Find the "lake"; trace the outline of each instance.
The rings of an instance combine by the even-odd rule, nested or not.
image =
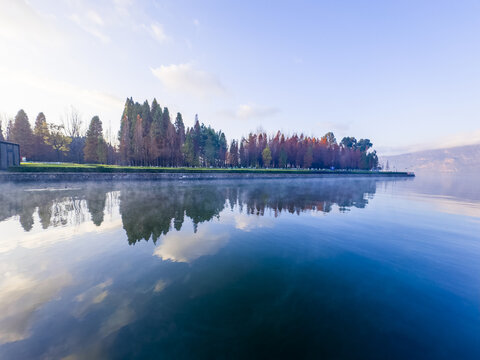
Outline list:
[[[64,183],[0,185],[0,359],[263,358],[480,359],[480,194],[477,179],[437,176],[430,178],[420,176],[414,179],[355,178],[329,177],[315,179],[141,182],[114,184]]]

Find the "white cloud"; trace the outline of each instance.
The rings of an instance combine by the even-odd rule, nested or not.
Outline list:
[[[163,43],[167,42],[169,39],[164,30],[162,25],[158,23],[154,23],[152,24],[151,25],[151,29],[153,36],[158,42]]]
[[[232,111],[233,110],[227,110],[219,112],[219,115],[229,118],[233,119],[242,120],[256,119],[269,117],[274,115],[280,112],[280,109],[275,107],[261,106],[253,104],[243,104],[238,106],[236,110]]]
[[[92,22],[98,25],[103,26],[104,24],[104,22],[102,18],[99,14],[92,10],[89,10],[87,13],[87,18]]]
[[[193,68],[192,64],[187,63],[185,64],[174,64],[166,66],[162,65],[157,68],[151,68],[153,75],[157,77],[168,90],[180,92],[202,97],[213,95],[222,95],[227,92],[221,82],[213,75],[205,71]]]
[[[345,123],[341,123],[329,121],[323,121],[317,124],[317,125],[319,129],[325,133],[332,131],[334,132],[337,131],[344,133],[348,131],[350,127],[350,125]]]
[[[274,107],[268,107],[253,105],[244,104],[239,106],[236,112],[236,117],[241,119],[258,118],[268,117],[278,113],[280,110]]]
[[[36,73],[24,71],[14,71],[10,69],[0,67],[0,78],[2,78],[2,85],[0,88],[0,95],[9,97],[8,93],[26,93],[28,89],[34,92],[41,89],[43,96],[49,97],[52,95],[56,96],[56,102],[58,105],[61,99],[75,99],[76,102],[90,105],[96,108],[100,107],[105,110],[109,110],[113,108],[122,108],[123,104],[123,100],[113,95],[97,89],[88,89],[77,86],[69,82],[55,79],[51,77],[40,75]]]
[[[0,39],[14,42],[17,47],[20,41],[30,48],[33,46],[51,46],[56,44],[63,43],[63,36],[61,32],[53,26],[52,15],[40,13],[30,6],[28,2],[22,0],[8,1],[4,5],[2,0],[0,3]],[[3,48],[6,45],[1,44]]]
[[[133,0],[113,0],[113,4],[116,11],[122,15],[128,15],[129,13],[129,9],[133,2]]]
[[[87,13],[84,17],[77,14],[72,14],[69,18],[82,29],[86,32],[100,40],[101,42],[106,43],[110,42],[110,38],[108,36],[98,29],[99,21],[103,24],[102,18],[98,16],[99,15],[92,11]]]
[[[194,19],[193,22],[194,25],[198,27],[200,24],[199,20],[198,19]]]

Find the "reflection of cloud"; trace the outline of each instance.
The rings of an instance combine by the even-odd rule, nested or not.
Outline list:
[[[100,329],[100,336],[106,337],[132,322],[134,318],[134,311],[129,307],[128,303],[124,303],[119,306],[115,311],[102,325]]]
[[[218,79],[213,75],[202,70],[195,69],[192,64],[174,64],[167,66],[161,65],[160,67],[151,69],[153,75],[159,79],[168,90],[183,92],[202,97],[210,95],[221,95],[226,92],[224,87]]]
[[[97,233],[118,229],[122,227],[122,222],[120,218],[109,222],[105,221],[98,227],[90,222],[81,223],[74,228],[70,227],[57,227],[39,230],[38,232],[31,232],[22,234],[21,238],[9,237],[3,239],[0,243],[0,253],[8,252],[13,250],[18,247],[30,249],[51,246],[57,243],[69,240],[73,237],[92,232]]]
[[[472,217],[476,218],[480,218],[480,204],[473,202],[463,201],[456,199],[452,197],[418,194],[414,194],[416,198],[424,200],[433,205],[436,211],[452,214]]]
[[[112,280],[108,278],[108,280],[92,287],[86,291],[76,296],[75,300],[79,303],[79,304],[74,311],[74,316],[78,317],[82,317],[87,311],[90,306],[96,304],[103,302],[108,295],[108,290],[105,289],[112,284]]]
[[[0,344],[22,340],[29,336],[29,330],[35,311],[49,301],[65,286],[71,283],[72,279],[71,275],[67,273],[62,274],[51,277],[44,280],[37,280],[21,274],[11,275],[10,273],[6,273],[0,283]]]
[[[163,280],[158,280],[154,288],[154,292],[159,292],[163,291],[166,287],[167,286],[167,282]]]
[[[267,227],[270,228],[274,226],[273,219],[267,217],[261,216],[256,216],[239,213],[234,215],[235,227],[240,230],[242,230],[247,232],[252,230],[256,228],[263,228]]]
[[[215,233],[210,231],[208,226],[201,227],[197,233],[188,234],[184,234],[180,232],[167,234],[163,239],[162,243],[155,248],[154,255],[159,257],[165,260],[169,260],[181,262],[189,262],[205,255],[213,255],[228,242],[229,236],[228,232],[220,233]]]

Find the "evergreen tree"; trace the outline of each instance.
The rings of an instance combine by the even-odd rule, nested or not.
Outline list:
[[[34,134],[34,154],[33,159],[37,161],[47,161],[51,159],[50,153],[52,148],[46,142],[49,137],[49,130],[44,113],[40,112],[37,116],[33,132]]]
[[[198,165],[200,164],[200,154],[202,151],[202,133],[198,118],[198,114],[196,114],[195,117],[195,121],[193,129],[193,135],[192,133],[193,138],[194,154],[194,163]]]
[[[163,166],[172,165],[174,157],[174,153],[173,149],[175,141],[175,129],[171,121],[168,108],[164,107],[161,117],[160,130],[160,151],[161,163]]]
[[[126,115],[122,119],[120,132],[119,137],[119,142],[120,144],[119,149],[121,162],[124,164],[129,164],[131,160],[131,151],[130,132],[130,128],[128,118]]]
[[[133,148],[133,160],[135,165],[145,165],[144,149],[146,145],[144,141],[143,130],[143,119],[138,114],[136,119],[132,146]]]
[[[184,144],[182,150],[186,165],[191,166],[197,166],[195,155],[194,142],[193,130],[189,129],[188,128],[186,135],[185,143]]]
[[[9,118],[11,119],[8,120],[6,132],[6,136],[5,136],[7,141],[11,141],[12,139],[13,120],[13,119]]]
[[[93,163],[106,163],[107,150],[106,143],[103,136],[103,132],[102,123],[98,116],[94,116],[91,120],[89,127],[86,134],[86,138],[84,152],[84,157],[86,162]]]
[[[142,119],[142,144],[143,142],[142,150],[142,154],[143,164],[145,165],[152,160],[152,156],[150,153],[149,138],[151,125],[153,120],[151,113],[151,109],[147,100],[146,99],[141,108],[141,113],[140,115]]]
[[[12,126],[9,132],[9,140],[16,143],[20,144],[20,148],[21,156],[30,159],[34,154],[34,137],[29,120],[27,114],[23,110],[19,110],[15,118]]]
[[[175,153],[175,164],[173,165],[180,166],[183,164],[183,153],[182,151],[185,140],[186,135],[185,134],[185,128],[183,120],[181,113],[177,113],[177,115],[175,121],[175,138],[174,149],[173,149]]]
[[[211,166],[215,165],[216,155],[217,154],[215,140],[215,132],[209,126],[207,129],[203,129],[205,134],[205,142],[204,142],[202,158],[204,159],[204,165],[207,166]]]
[[[226,165],[227,159],[228,145],[227,140],[225,134],[221,131],[219,131],[218,136],[218,155],[219,163],[216,165],[224,167]]]
[[[242,167],[246,167],[247,165],[247,158],[244,144],[246,140],[243,138],[242,138],[240,143],[239,152],[239,158],[240,166]]]
[[[238,146],[238,142],[236,140],[232,140],[231,143],[228,155],[228,162],[230,166],[234,167],[238,167],[239,163],[239,156],[238,152],[239,152]]]
[[[280,151],[279,160],[279,167],[284,168],[288,167],[287,166],[287,160],[288,162],[287,153],[286,151],[283,147]]]

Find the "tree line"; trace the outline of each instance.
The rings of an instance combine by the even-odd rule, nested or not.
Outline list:
[[[0,139],[15,142],[21,144],[21,156],[33,161],[61,161],[81,163],[115,164],[145,166],[233,167],[292,168],[374,169],[378,167],[378,158],[375,151],[371,150],[373,145],[369,139],[358,140],[354,137],[345,137],[338,143],[332,131],[319,138],[295,134],[288,136],[279,131],[271,137],[264,132],[251,133],[239,140],[234,139],[228,144],[225,134],[201,123],[196,115],[193,127],[185,127],[182,114],[178,112],[173,122],[167,107],[162,108],[155,98],[150,105],[147,100],[141,104],[127,97],[121,119],[117,145],[105,139],[102,123],[97,115],[92,118],[86,132],[82,132],[82,119],[74,109],[63,119],[61,125],[47,123],[45,115],[39,112],[32,130],[27,114],[21,109],[15,117],[7,122],[5,138],[0,123]]]

